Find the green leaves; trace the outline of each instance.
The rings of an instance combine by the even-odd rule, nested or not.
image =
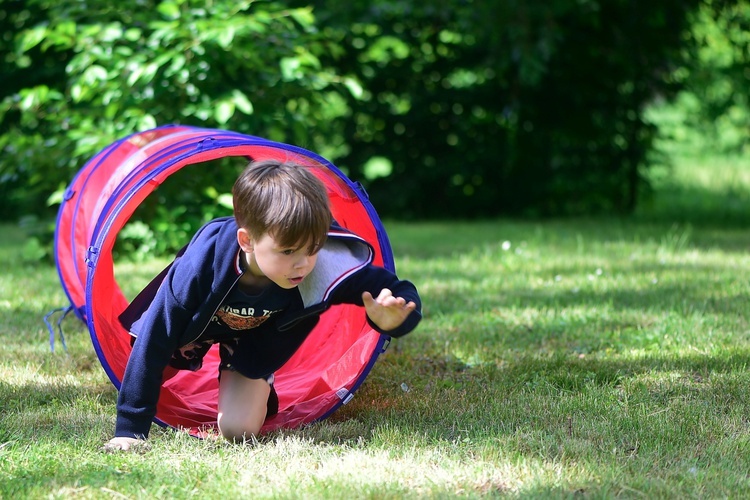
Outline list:
[[[18,104],[18,108],[23,111],[27,111],[32,112],[37,110],[41,107],[47,105],[52,100],[60,100],[63,95],[45,85],[41,85],[36,87],[22,90],[19,95],[21,99]]]
[[[229,122],[234,115],[236,109],[247,115],[253,114],[253,105],[247,97],[242,91],[236,89],[231,92],[230,97],[218,100],[214,113],[214,118],[218,123],[223,125]]]
[[[140,0],[124,0],[115,7],[103,0],[61,2],[32,0],[0,6],[0,28],[11,35],[0,39],[0,56],[8,69],[0,85],[0,193],[20,193],[34,182],[43,197],[71,178],[95,151],[132,132],[171,122],[224,128],[303,145],[345,167],[354,179],[365,181],[372,201],[384,215],[426,217],[626,211],[633,209],[655,132],[641,111],[656,94],[667,96],[695,75],[685,70],[663,79],[663,68],[672,67],[684,33],[686,14],[699,0],[654,2],[556,0],[543,3],[454,1],[443,4],[381,0],[370,2],[261,2],[250,0],[153,0],[146,9]],[[743,0],[720,21],[696,33],[709,51],[699,53],[703,66],[732,76],[703,86],[713,114],[727,110],[738,124],[747,123],[747,99],[739,84],[746,81],[743,51],[730,50],[733,43],[748,44],[740,22],[748,1]],[[389,171],[372,167],[371,158],[388,157]]]
[[[165,18],[169,20],[177,20],[180,16],[180,11],[179,6],[175,3],[167,1],[168,2],[162,2],[158,4],[156,9],[159,14]]]
[[[238,109],[245,114],[249,115],[253,113],[253,105],[247,97],[242,91],[236,89],[232,91],[232,101],[236,107]]]
[[[230,100],[222,100],[217,103],[214,114],[214,118],[219,124],[224,125],[229,122],[234,113],[235,109],[235,103]]]
[[[346,112],[345,99],[333,95],[361,94],[361,87],[351,78],[342,80],[331,66],[322,64],[318,54],[328,46],[317,30],[311,7],[295,9],[277,2],[214,0],[210,6],[194,0],[156,0],[148,10],[139,0],[123,0],[113,9],[111,3],[97,0],[87,2],[83,10],[77,3],[31,0],[21,13],[7,14],[6,4],[0,4],[0,27],[13,36],[0,39],[0,58],[9,65],[0,85],[0,195],[0,211],[8,215],[29,212],[52,215],[44,201],[62,185],[67,185],[80,167],[105,146],[132,133],[170,123],[182,123],[233,130],[309,146],[322,154],[340,145],[342,123],[336,120]],[[178,205],[202,207],[204,202],[184,188],[172,201]],[[153,212],[143,217],[166,217],[166,212]],[[206,182],[225,182],[222,175]],[[293,111],[287,106],[288,102],[300,103]]]
[[[343,77],[342,81],[344,85],[349,91],[352,96],[356,99],[361,99],[364,94],[364,90],[361,83],[355,78],[351,77]]]
[[[18,52],[22,53],[26,52],[35,47],[43,41],[47,34],[47,27],[44,25],[40,25],[23,32],[19,38],[18,47]]]

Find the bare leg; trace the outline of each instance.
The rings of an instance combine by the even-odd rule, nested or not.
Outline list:
[[[270,392],[270,385],[265,379],[250,379],[236,372],[229,370],[222,370],[219,388],[218,413],[218,424],[220,432],[228,441],[242,441],[258,434],[266,418],[268,397]]]

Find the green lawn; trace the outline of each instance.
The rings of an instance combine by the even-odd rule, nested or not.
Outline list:
[[[425,318],[416,332],[391,344],[352,401],[328,419],[308,427],[265,435],[256,447],[193,439],[183,434],[154,428],[149,453],[105,454],[99,450],[113,431],[116,393],[95,356],[85,326],[70,317],[64,323],[69,352],[50,350],[42,315],[66,302],[53,266],[24,264],[22,234],[10,225],[0,227],[5,236],[0,245],[0,498],[342,498],[559,497],[734,498],[750,496],[750,326],[746,301],[750,293],[750,185],[748,165],[735,160],[681,164],[671,177],[657,178],[657,197],[634,217],[531,221],[509,220],[438,223],[386,222],[400,275],[415,282],[423,295]],[[133,291],[164,263],[123,265]]]

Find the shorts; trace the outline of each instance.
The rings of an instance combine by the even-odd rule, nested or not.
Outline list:
[[[170,367],[181,370],[197,371],[202,368],[204,357],[214,344],[219,344],[219,350],[220,358],[219,371],[226,370],[231,370],[239,373],[248,378],[255,379],[262,378],[268,381],[270,385],[273,385],[273,374],[272,372],[263,376],[250,375],[241,368],[237,368],[238,365],[242,367],[242,360],[234,358],[238,342],[238,338],[231,338],[219,341],[209,340],[193,342],[173,352],[172,357],[168,363]]]
[[[236,370],[232,362],[234,353],[238,339],[233,338],[225,340],[219,341],[210,340],[195,342],[189,344],[175,351],[169,363],[169,366],[179,370],[199,371],[203,364],[203,359],[208,351],[215,343],[219,344],[220,361],[219,368],[219,379],[222,370],[229,370],[234,371],[248,378],[256,379],[259,377],[248,377],[240,371]],[[275,415],[278,411],[278,397],[274,385],[274,372],[260,378],[266,379],[270,387],[270,391],[267,408],[267,416]]]

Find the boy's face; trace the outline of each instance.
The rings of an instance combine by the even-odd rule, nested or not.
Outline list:
[[[256,276],[265,276],[283,289],[290,289],[298,286],[313,269],[317,260],[317,254],[308,255],[308,244],[303,243],[291,248],[279,245],[273,237],[267,233],[256,241],[252,239],[245,229],[238,229],[238,240],[243,250],[247,254],[250,272]]]

